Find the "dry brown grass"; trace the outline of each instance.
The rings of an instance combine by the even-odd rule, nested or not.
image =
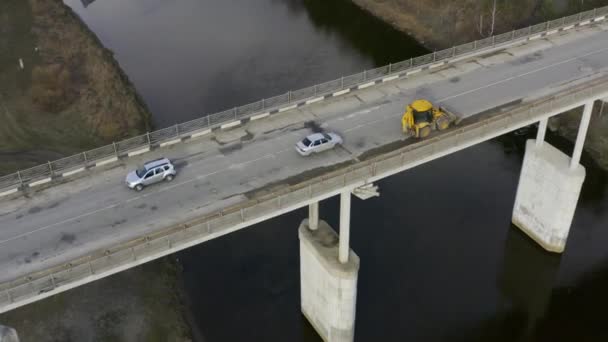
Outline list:
[[[492,0],[352,0],[356,4],[389,23],[398,29],[411,35],[431,50],[448,48],[454,45],[465,43],[487,36],[489,28]],[[550,0],[497,0],[497,12],[494,33],[498,34],[539,22],[551,19],[607,4],[605,0],[588,0],[584,2],[570,2],[565,8],[558,10],[554,8]],[[479,31],[480,16],[483,16],[484,27],[483,34]]]
[[[0,166],[0,175],[16,170],[20,166],[29,166],[36,162],[36,156],[65,155],[91,148],[149,130],[149,113],[109,51],[103,47],[97,38],[61,0],[1,0],[0,8],[0,119],[4,124],[0,125],[0,155],[4,159]],[[24,60],[25,69],[21,70],[18,66],[18,59]],[[47,162],[46,158],[37,162]]]
[[[51,64],[49,65],[43,65],[35,66],[32,71],[32,86],[30,91],[32,102],[37,105],[38,109],[45,112],[57,113],[65,109],[73,100],[73,96],[69,96],[71,85],[70,71],[64,65],[58,64]]]

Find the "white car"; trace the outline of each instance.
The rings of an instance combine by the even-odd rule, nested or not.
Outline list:
[[[343,140],[338,134],[331,132],[326,133],[315,133],[308,136],[296,144],[296,148],[297,152],[303,156],[307,156],[313,153],[319,152],[333,148],[337,145],[342,144]]]

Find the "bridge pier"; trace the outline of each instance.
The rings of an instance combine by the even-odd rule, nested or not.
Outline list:
[[[540,122],[536,141],[528,140],[526,144],[526,150],[515,201],[511,222],[549,252],[563,253],[585,176],[585,168],[579,163],[594,102],[590,102],[585,105],[573,153],[571,158],[554,147],[544,142],[544,136],[546,129],[546,119]]]
[[[0,342],[19,342],[19,338],[17,333],[15,329],[1,325],[0,326]]]
[[[341,194],[340,236],[324,221],[318,221],[318,203],[309,207],[310,217],[302,222],[299,228],[300,251],[301,303],[302,312],[324,341],[329,342],[352,342],[354,338],[354,329],[358,272],[360,263],[359,258],[349,247],[350,199],[351,193],[349,189]]]

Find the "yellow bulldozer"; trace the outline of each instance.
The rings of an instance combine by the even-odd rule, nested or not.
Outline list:
[[[440,131],[449,128],[452,123],[457,121],[458,117],[444,108],[440,107],[434,107],[430,101],[423,99],[417,99],[407,106],[402,118],[402,129],[405,134],[418,138],[424,138],[428,136],[432,130],[438,130]]]

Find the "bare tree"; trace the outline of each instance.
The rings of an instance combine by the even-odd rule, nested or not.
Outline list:
[[[489,28],[486,29],[484,26],[484,16],[483,9],[480,15],[479,24],[477,28],[479,33],[482,37],[491,36],[495,33],[494,32],[496,21],[496,17],[498,13],[497,8],[497,0],[492,0],[492,5],[490,11],[490,23]]]

